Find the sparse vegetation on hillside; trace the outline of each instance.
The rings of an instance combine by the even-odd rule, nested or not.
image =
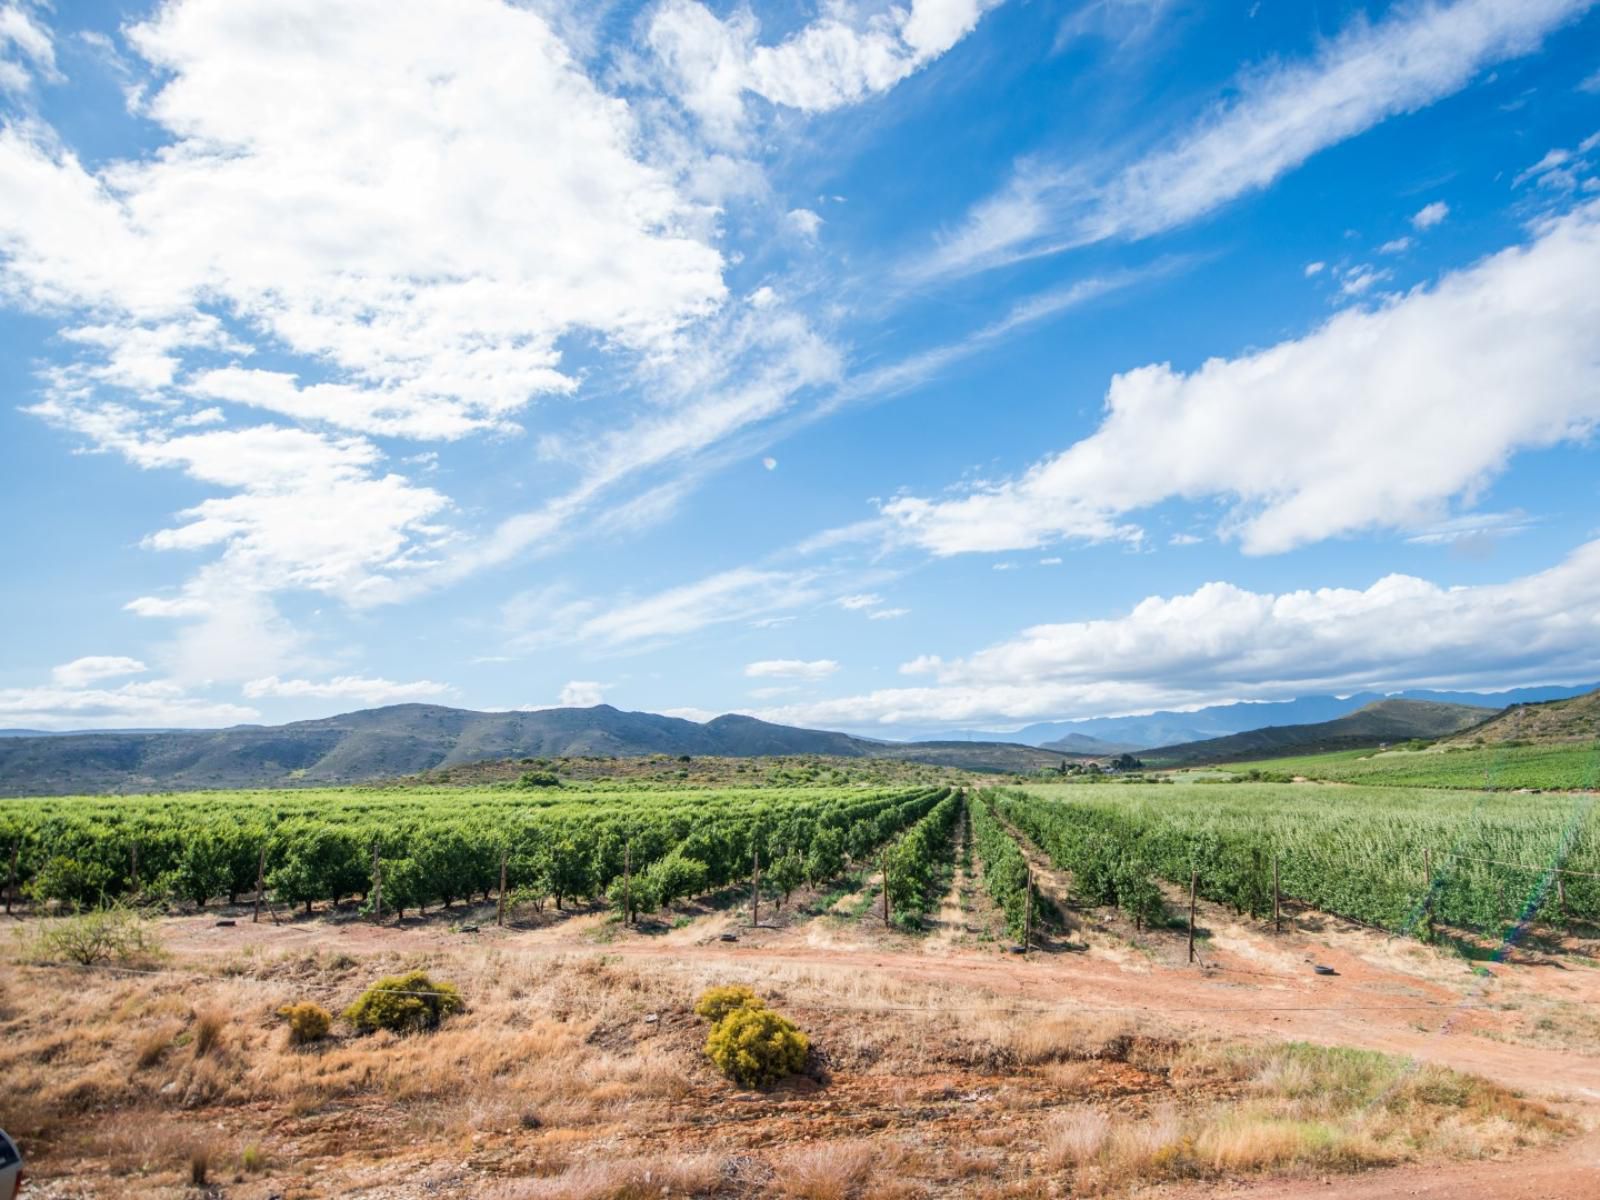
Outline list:
[[[466,1004],[454,984],[433,981],[426,972],[419,970],[382,978],[365,990],[359,998],[346,1009],[343,1015],[357,1030],[368,1033],[384,1030],[395,1033],[408,1033],[436,1029],[444,1018],[462,1010]]]

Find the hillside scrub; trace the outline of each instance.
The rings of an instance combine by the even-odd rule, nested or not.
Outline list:
[[[718,1069],[741,1086],[748,1088],[765,1086],[803,1070],[809,1049],[809,1039],[788,1019],[765,1007],[739,1006],[729,1010],[713,1026],[706,1042],[706,1053]]]
[[[153,921],[129,906],[114,904],[107,907],[43,919],[35,924],[23,938],[26,955],[36,961],[67,961],[83,966],[109,964],[130,967],[154,965],[165,956]]]
[[[450,983],[435,983],[424,971],[413,971],[400,975],[386,977],[373,984],[342,1015],[361,1032],[368,1033],[383,1030],[398,1033],[417,1032],[436,1029],[444,1018],[463,1009],[465,1004],[458,989]]]

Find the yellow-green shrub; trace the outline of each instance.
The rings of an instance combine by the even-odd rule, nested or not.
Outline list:
[[[331,1027],[332,1015],[321,1006],[313,1002],[305,1001],[284,1006],[278,1010],[278,1015],[287,1021],[289,1029],[289,1040],[292,1045],[305,1045],[319,1041],[326,1037]]]
[[[729,1010],[714,1026],[706,1044],[706,1053],[721,1071],[743,1087],[763,1086],[801,1070],[805,1064],[810,1040],[789,1020],[766,1007],[740,1007]]]
[[[729,1012],[743,1008],[766,1008],[765,1004],[749,987],[741,985],[711,987],[700,996],[695,1006],[696,1014],[714,1023],[720,1022]]]
[[[372,985],[342,1014],[361,1032],[371,1032],[382,1029],[403,1033],[436,1028],[444,1017],[465,1008],[464,1002],[457,988],[449,983],[435,983],[421,970],[384,978]]]

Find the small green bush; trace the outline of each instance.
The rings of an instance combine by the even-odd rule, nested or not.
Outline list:
[[[759,1087],[800,1071],[804,1066],[809,1048],[809,1039],[791,1021],[767,1008],[739,1007],[728,1012],[714,1025],[706,1045],[706,1053],[721,1071],[743,1087]]]
[[[106,907],[38,921],[26,948],[29,957],[41,961],[57,961],[64,959],[86,966],[107,963],[134,965],[156,963],[165,956],[153,925],[132,908],[121,904],[113,904]]]
[[[712,987],[701,995],[695,1006],[696,1014],[716,1024],[732,1011],[743,1008],[761,1009],[767,1006],[749,987],[741,985]]]
[[[384,978],[372,985],[343,1014],[359,1031],[368,1032],[384,1029],[400,1033],[435,1029],[443,1018],[464,1008],[464,1001],[455,985],[434,982],[421,970]]]
[[[310,1044],[323,1040],[331,1029],[332,1016],[327,1010],[314,1002],[304,1001],[279,1008],[278,1015],[288,1022],[290,1043],[297,1046]]]

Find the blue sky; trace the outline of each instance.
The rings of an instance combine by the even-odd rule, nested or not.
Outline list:
[[[0,579],[0,726],[62,729],[274,722],[411,699],[494,709],[597,702],[701,717],[727,711],[892,736],[1331,691],[1583,682],[1600,676],[1600,487],[1593,444],[1600,392],[1600,15],[1583,0],[1304,5],[924,0],[768,4],[351,0],[176,0],[160,5],[0,1],[0,470],[8,569]]]

